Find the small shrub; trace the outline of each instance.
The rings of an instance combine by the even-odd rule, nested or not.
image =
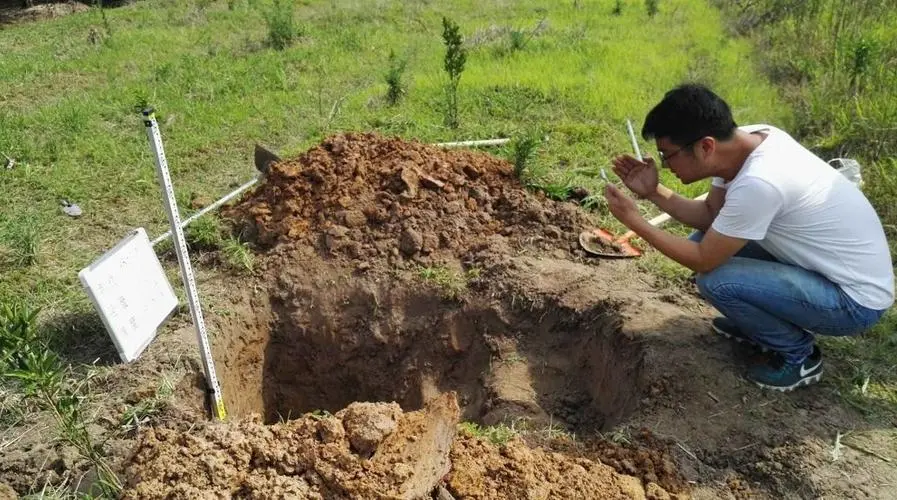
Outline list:
[[[514,171],[516,176],[521,179],[525,176],[529,167],[529,162],[536,154],[539,143],[535,137],[531,136],[525,136],[515,140],[512,145],[511,150],[511,161],[514,166]]]
[[[386,101],[391,105],[397,104],[407,91],[403,78],[407,60],[398,58],[392,50],[389,56],[389,68],[385,76],[385,80],[388,86]]]
[[[458,25],[443,16],[443,40],[446,47],[446,52],[444,60],[444,69],[449,77],[449,81],[446,88],[446,105],[445,124],[451,128],[457,128],[459,124],[457,91],[459,82],[466,62],[466,51],[463,46],[463,40]]]
[[[659,0],[645,0],[646,9],[649,16],[652,17],[656,16],[659,10]]]
[[[863,78],[871,67],[877,48],[875,44],[864,38],[861,38],[852,44],[850,50],[851,56],[848,63],[848,72],[850,79],[850,87],[854,93],[859,92]]]
[[[622,0],[616,0],[615,3],[614,7],[612,11],[612,14],[618,16],[622,14]]]
[[[510,51],[513,52],[520,50],[524,48],[528,40],[527,33],[522,30],[518,30],[514,29],[509,32]]]
[[[268,40],[270,45],[277,50],[284,50],[293,44],[296,38],[302,35],[295,25],[292,2],[281,0],[275,0],[272,10],[268,14],[266,18],[268,29]]]

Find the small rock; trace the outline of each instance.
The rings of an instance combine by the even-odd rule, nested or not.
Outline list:
[[[336,225],[331,227],[327,230],[327,234],[334,237],[338,238],[342,238],[346,236],[350,231],[347,227],[343,226]]]
[[[365,225],[367,222],[367,218],[364,213],[360,210],[351,210],[344,213],[344,221],[347,227],[357,227]]]
[[[427,188],[434,189],[442,189],[446,185],[442,182],[430,176],[421,173],[419,176],[420,180],[420,184]]]
[[[72,217],[80,217],[83,213],[81,208],[77,205],[67,200],[61,200],[62,209],[63,213]]]
[[[650,481],[645,489],[646,498],[649,500],[671,500],[669,493],[656,483]]]
[[[551,225],[547,225],[544,231],[545,235],[551,238],[556,239],[560,239],[563,233],[557,226]]]
[[[417,195],[420,183],[420,179],[414,169],[406,167],[402,169],[400,176],[401,180],[404,184],[406,189],[405,193],[408,197],[415,198]]]
[[[479,178],[481,174],[478,169],[470,165],[463,165],[463,172],[471,179],[475,179]]]
[[[410,228],[406,228],[401,234],[399,240],[399,249],[406,255],[410,256],[419,252],[423,245],[423,238],[420,233]]]
[[[330,417],[318,421],[316,426],[320,439],[325,443],[341,443],[347,434],[340,420],[336,418]]]
[[[351,446],[356,452],[363,456],[371,456],[376,450],[382,440],[396,429],[398,419],[402,412],[398,404],[394,403],[381,403],[355,402],[335,415],[341,420]]]
[[[460,212],[462,209],[462,205],[460,201],[453,201],[445,205],[445,210],[446,214],[454,214]]]

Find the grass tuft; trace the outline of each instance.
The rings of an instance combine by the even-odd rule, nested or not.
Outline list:
[[[459,425],[459,431],[468,435],[468,436],[485,438],[493,444],[500,446],[505,444],[512,439],[519,435],[519,431],[515,428],[502,423],[492,426],[482,426],[473,422],[461,422]]]

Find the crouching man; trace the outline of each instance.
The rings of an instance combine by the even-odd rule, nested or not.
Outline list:
[[[876,323],[894,302],[894,270],[881,221],[862,191],[779,128],[767,125],[737,126],[725,101],[704,86],[686,84],[670,91],[646,116],[641,136],[655,140],[660,162],[685,184],[710,178],[712,187],[705,200],[688,200],[659,183],[656,161],[648,157],[642,162],[628,155],[614,158],[614,171],[631,191],[650,201],[682,223],[697,230],[688,238],[681,238],[647,224],[631,198],[609,183],[605,193],[611,213],[650,245],[668,257],[696,272],[699,291],[722,315],[711,323],[717,334],[773,352],[766,361],[749,367],[746,377],[760,386],[785,391],[820,380],[822,373],[822,356],[814,341],[815,335],[858,335]]]

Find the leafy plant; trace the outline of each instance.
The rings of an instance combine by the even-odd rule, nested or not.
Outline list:
[[[457,89],[466,61],[466,51],[463,46],[463,40],[458,25],[443,16],[443,40],[446,47],[444,62],[444,69],[450,79],[446,87],[446,105],[445,124],[451,128],[457,128],[459,124],[458,115],[458,106]]]
[[[646,9],[649,16],[652,17],[656,16],[659,10],[659,0],[645,0]]]
[[[515,175],[522,180],[528,169],[530,160],[535,156],[540,142],[534,137],[529,135],[515,139],[511,147],[511,161],[514,166]]]
[[[394,51],[390,51],[389,60],[389,68],[385,76],[385,80],[388,86],[387,95],[387,102],[391,105],[395,105],[405,94],[407,90],[403,80],[403,75],[406,68],[407,61],[397,57]]]
[[[616,0],[615,3],[614,7],[612,11],[612,14],[618,16],[622,14],[622,0]]]
[[[522,30],[518,30],[514,29],[509,32],[510,48],[511,52],[522,50],[525,46],[528,40],[526,32]]]
[[[853,43],[851,49],[851,57],[849,61],[848,71],[850,79],[850,86],[855,95],[859,91],[862,84],[862,78],[866,75],[872,64],[877,48],[875,44],[864,38],[861,38]]]
[[[283,50],[292,45],[297,38],[301,36],[301,30],[297,29],[294,22],[293,2],[282,0],[274,0],[273,7],[266,17],[268,29],[268,40],[270,45],[277,50]]]
[[[39,334],[37,327],[37,316],[39,311],[18,303],[0,306],[0,378],[18,382],[24,394],[52,413],[58,423],[60,438],[75,447],[82,456],[87,459],[97,468],[101,487],[108,496],[115,497],[122,488],[116,475],[105,462],[100,448],[94,445],[87,427],[87,421],[83,413],[83,389],[91,377],[85,378],[73,386],[67,383],[66,370],[62,362]]]

